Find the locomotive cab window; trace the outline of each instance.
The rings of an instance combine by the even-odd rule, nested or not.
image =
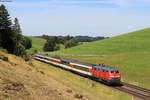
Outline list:
[[[111,75],[112,74],[116,72],[113,70],[110,71]]]
[[[116,69],[116,73],[119,73],[118,69],[117,71]]]

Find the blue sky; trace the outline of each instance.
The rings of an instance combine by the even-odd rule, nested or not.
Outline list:
[[[19,19],[24,36],[25,35],[40,35],[44,34],[53,35],[79,35],[100,36],[114,36],[133,31],[141,29],[150,27],[150,0],[12,0],[12,2],[8,3],[4,3],[7,7],[12,18],[17,17]]]

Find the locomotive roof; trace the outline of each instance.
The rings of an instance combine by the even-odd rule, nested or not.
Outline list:
[[[60,59],[63,61],[70,62],[70,60],[62,58]]]
[[[108,70],[106,69],[110,70],[108,69],[116,70],[112,67],[103,65],[104,66],[96,65],[92,67],[96,67],[101,69],[105,69]]]
[[[95,64],[93,64],[82,62],[75,60],[69,59],[61,58],[62,61],[70,62],[79,64],[84,65],[91,67],[94,65]]]

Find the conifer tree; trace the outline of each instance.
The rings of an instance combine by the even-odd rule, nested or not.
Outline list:
[[[18,34],[22,34],[22,33],[19,22],[17,18],[15,18],[14,21],[13,30]]]
[[[13,53],[18,56],[23,56],[25,53],[25,46],[23,44],[24,38],[21,33],[22,33],[21,30],[19,22],[17,18],[14,19],[14,25],[13,23],[12,29],[13,31],[15,36],[13,40],[14,40],[14,49]]]
[[[8,50],[8,52],[13,53],[14,47],[14,40],[13,42],[14,35],[12,31],[12,30],[11,26],[12,28],[11,18],[5,6],[4,5],[0,5],[0,38],[1,42],[0,40],[1,44],[1,48],[2,47]]]

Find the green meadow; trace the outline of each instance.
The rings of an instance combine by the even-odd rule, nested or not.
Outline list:
[[[32,48],[29,49],[28,52],[34,52],[36,50],[40,52],[44,51],[43,50],[43,46],[45,43],[47,41],[41,38],[31,37],[29,37],[32,41]]]
[[[142,30],[141,30],[118,36],[103,40],[87,43],[79,46],[68,49],[61,50],[54,53],[71,54],[78,54],[85,55],[102,55],[100,56],[94,56],[96,57],[86,56],[87,57],[79,56],[74,57],[72,56],[65,56],[66,58],[70,58],[87,62],[96,64],[103,63],[107,65],[113,66],[118,69],[119,69],[122,75],[122,81],[130,83],[150,89],[150,44],[150,28]]]

